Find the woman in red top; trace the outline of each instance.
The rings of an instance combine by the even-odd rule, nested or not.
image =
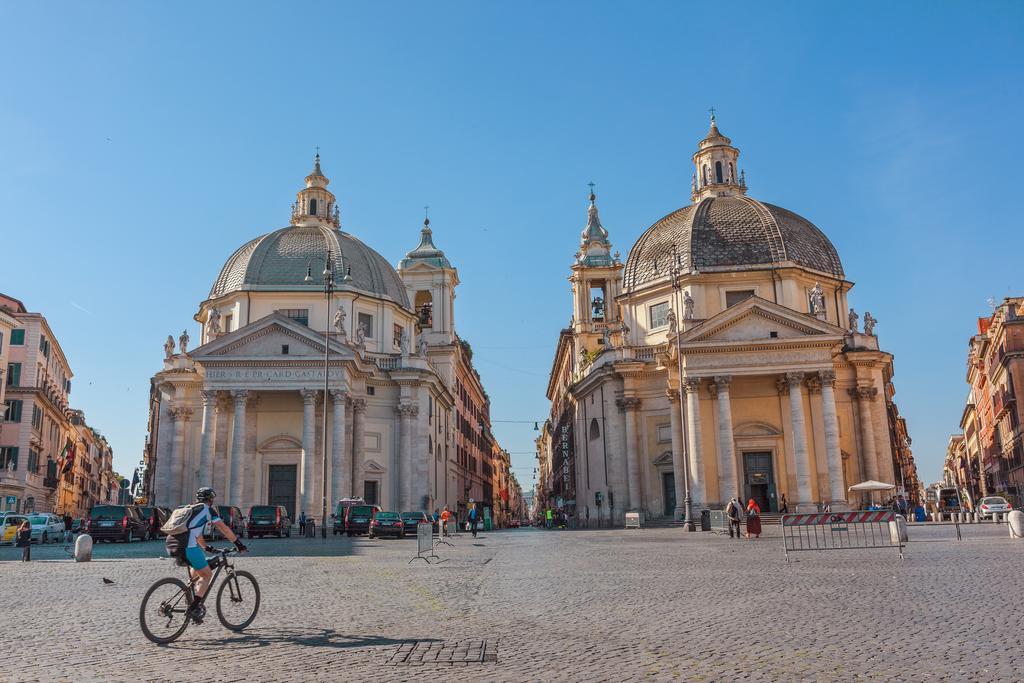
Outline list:
[[[748,540],[753,533],[757,539],[759,538],[762,530],[760,517],[761,511],[755,500],[751,498],[748,502],[746,510],[747,519],[746,522],[746,535]]]

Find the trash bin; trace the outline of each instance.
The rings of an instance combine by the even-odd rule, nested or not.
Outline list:
[[[310,538],[315,538],[315,522],[312,520],[307,520],[305,526],[305,537]]]
[[[701,531],[711,531],[711,513],[710,509],[702,509],[700,515],[700,527]]]

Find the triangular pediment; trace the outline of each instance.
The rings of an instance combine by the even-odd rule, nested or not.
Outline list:
[[[730,342],[775,342],[815,336],[828,337],[843,337],[843,329],[829,323],[758,297],[752,297],[725,310],[682,334],[680,342],[684,344]]]
[[[227,357],[254,358],[322,358],[324,354],[324,337],[310,328],[279,313],[274,313],[205,344],[191,353],[192,357],[198,361],[220,359]],[[353,356],[351,349],[331,338],[331,354],[336,357]],[[287,355],[283,353],[283,346],[288,346]]]

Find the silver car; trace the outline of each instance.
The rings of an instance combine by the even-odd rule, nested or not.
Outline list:
[[[63,519],[53,514],[45,513],[35,513],[27,516],[31,526],[31,538],[33,542],[44,544],[48,542],[62,542],[65,528]]]
[[[981,499],[979,505],[979,511],[982,517],[991,517],[995,514],[1006,515],[1012,508],[1002,496],[990,496]]]

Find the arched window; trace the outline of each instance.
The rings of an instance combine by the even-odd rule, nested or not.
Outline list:
[[[600,429],[598,421],[596,418],[593,418],[590,425],[590,433],[589,437],[591,441],[600,438]]]
[[[730,166],[730,170],[729,181],[732,182],[736,182],[736,177],[734,165],[731,161],[729,165]]]
[[[309,211],[310,215],[317,215],[317,201],[314,197],[314,199],[310,199],[309,204]]]
[[[721,161],[716,161],[715,163],[716,183],[723,183],[723,170]]]

